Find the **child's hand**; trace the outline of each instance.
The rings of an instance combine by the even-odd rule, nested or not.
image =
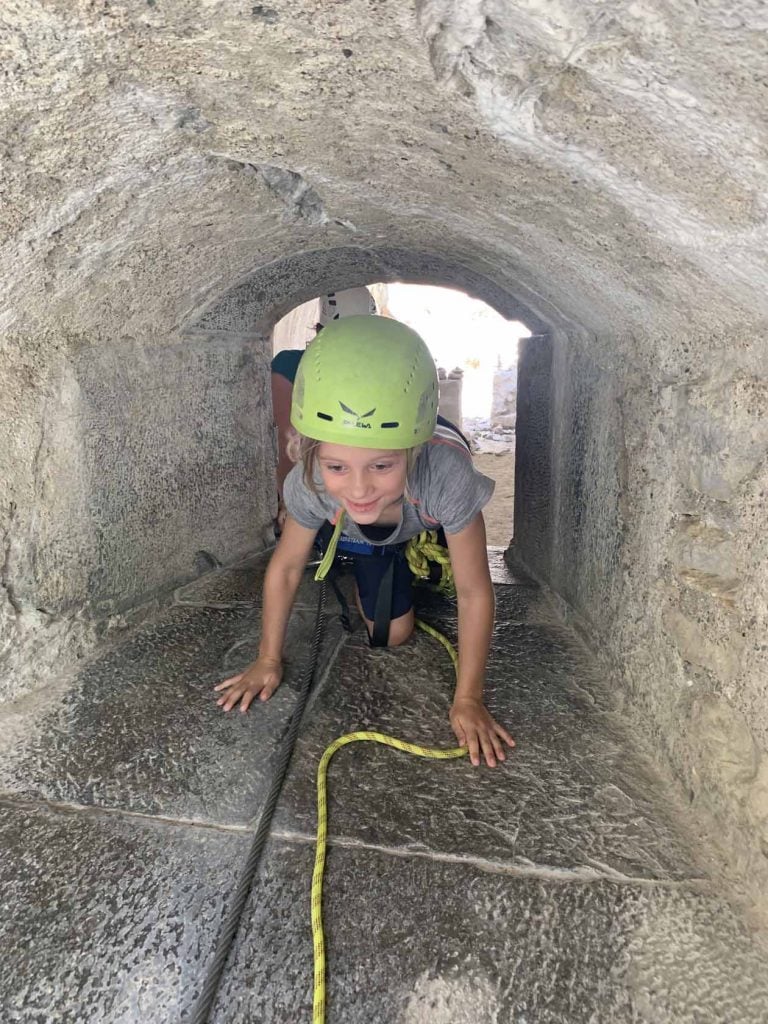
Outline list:
[[[282,662],[276,659],[260,657],[241,673],[226,680],[214,687],[215,691],[228,691],[216,701],[225,711],[229,711],[240,701],[240,711],[245,713],[254,699],[258,696],[261,701],[266,701],[280,684],[282,676]]]
[[[460,745],[468,747],[471,763],[476,766],[481,763],[481,752],[490,768],[496,766],[497,761],[505,761],[505,755],[501,739],[511,747],[515,747],[515,741],[508,732],[493,719],[480,699],[472,698],[459,698],[454,701],[449,714],[451,724]]]

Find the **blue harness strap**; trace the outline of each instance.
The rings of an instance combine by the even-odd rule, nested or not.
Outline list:
[[[350,537],[342,533],[337,544],[337,551],[340,551],[355,555],[359,555],[382,556],[392,554],[405,545],[374,545],[370,543]]]

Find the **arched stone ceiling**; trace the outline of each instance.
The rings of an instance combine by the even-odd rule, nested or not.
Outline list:
[[[290,0],[259,4],[242,0],[7,0],[0,15],[3,43],[2,298],[0,325],[8,337],[34,335],[41,345],[58,338],[106,342],[117,334],[147,336],[176,330],[260,268],[305,250],[396,247],[462,266],[518,296],[545,319],[578,325],[657,367],[667,359],[672,373],[690,356],[676,341],[685,333],[698,354],[715,351],[761,322],[768,308],[766,241],[766,124],[768,18],[761,2],[562,2],[482,0],[422,0],[411,2]]]
[[[208,331],[226,329],[244,333],[262,326],[266,330],[287,311],[310,298],[332,290],[339,290],[377,281],[405,281],[415,283],[433,283],[460,288],[489,304],[508,319],[522,319],[533,332],[546,332],[550,325],[543,321],[521,299],[479,274],[461,265],[430,254],[387,247],[364,249],[353,245],[298,253],[262,267],[212,305],[190,324],[188,329]]]

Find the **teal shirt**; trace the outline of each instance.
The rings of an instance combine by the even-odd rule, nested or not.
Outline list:
[[[299,364],[304,353],[303,349],[290,349],[279,352],[271,361],[271,372],[282,376],[291,383],[294,383]]]

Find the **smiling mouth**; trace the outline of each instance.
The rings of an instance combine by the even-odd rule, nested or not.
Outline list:
[[[365,511],[373,508],[377,503],[377,499],[367,503],[359,503],[348,500],[348,503],[351,508],[357,511]]]

